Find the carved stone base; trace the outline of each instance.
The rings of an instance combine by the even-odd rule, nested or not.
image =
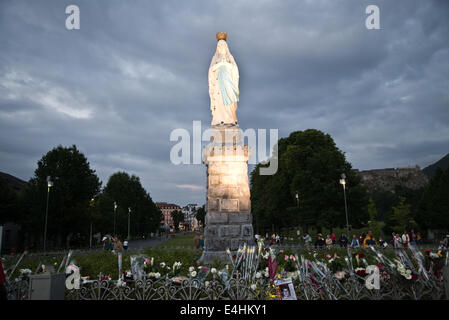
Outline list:
[[[240,128],[235,124],[234,126],[216,126],[212,128],[214,134],[210,144],[203,149],[203,161],[207,167],[207,177],[208,181],[205,226],[204,232],[205,240],[205,250],[200,260],[204,263],[209,263],[218,258],[226,263],[230,263],[226,250],[236,251],[244,242],[248,245],[254,244],[247,163],[251,149],[242,144]]]

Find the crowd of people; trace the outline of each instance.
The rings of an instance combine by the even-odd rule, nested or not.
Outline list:
[[[404,231],[402,234],[393,232],[391,241],[385,241],[382,237],[376,238],[371,230],[366,233],[362,232],[359,236],[354,235],[349,239],[345,233],[342,233],[338,238],[333,232],[325,237],[320,233],[317,234],[314,242],[311,235],[306,232],[301,238],[299,230],[297,233],[298,242],[302,243],[305,247],[309,248],[313,247],[317,249],[338,247],[347,248],[358,248],[363,247],[367,248],[371,246],[382,248],[386,248],[390,246],[397,249],[402,248],[408,249],[411,246],[421,246],[423,243],[423,239],[420,232],[416,232],[412,229],[410,232]],[[270,236],[266,233],[266,239],[268,239],[270,245],[282,245],[286,239],[294,240],[292,238],[282,237],[278,234],[273,234]],[[449,250],[449,235],[447,235],[444,240],[439,243],[439,250]],[[256,240],[260,238],[260,235],[256,234]]]
[[[104,236],[102,240],[103,244],[103,249],[106,251],[111,251],[123,253],[124,252],[126,253],[128,249],[128,241],[126,238],[123,243],[119,240],[117,236],[113,237],[109,236]]]

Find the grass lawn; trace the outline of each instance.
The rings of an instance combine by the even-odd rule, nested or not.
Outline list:
[[[194,249],[194,244],[193,240],[195,235],[194,233],[189,233],[185,234],[177,234],[172,238],[161,244],[155,247],[160,249],[164,248],[169,249],[173,249],[178,247],[189,248]]]

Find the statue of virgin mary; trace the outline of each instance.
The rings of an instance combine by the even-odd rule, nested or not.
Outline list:
[[[237,109],[237,103],[239,100],[239,91],[238,87],[239,83],[239,73],[238,68],[234,59],[230,52],[226,42],[226,33],[221,32],[217,34],[217,40],[218,40],[216,52],[212,59],[210,66],[208,75],[209,87],[209,92],[211,103],[210,107],[212,112],[212,126],[229,124],[236,125],[237,121],[236,111]]]

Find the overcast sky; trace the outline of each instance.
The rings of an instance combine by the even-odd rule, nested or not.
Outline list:
[[[355,168],[370,169],[416,165],[425,167],[449,153],[449,1],[310,0],[198,1],[69,1],[1,0],[0,5],[0,170],[26,180],[32,177],[38,160],[56,145],[70,146],[74,144],[84,153],[104,184],[112,173],[120,170],[137,175],[154,200],[181,204],[205,202],[206,178],[204,165],[173,165],[170,161],[170,132],[178,127],[192,131],[192,121],[201,120],[204,130],[210,123],[207,71],[216,47],[215,32],[228,32],[228,45],[240,69],[240,101],[237,114],[241,128],[278,128],[280,137],[286,137],[293,131],[315,128],[330,134]],[[81,30],[67,30],[65,7],[71,4],[80,6]],[[372,3],[380,7],[380,30],[367,30],[365,8]]]

